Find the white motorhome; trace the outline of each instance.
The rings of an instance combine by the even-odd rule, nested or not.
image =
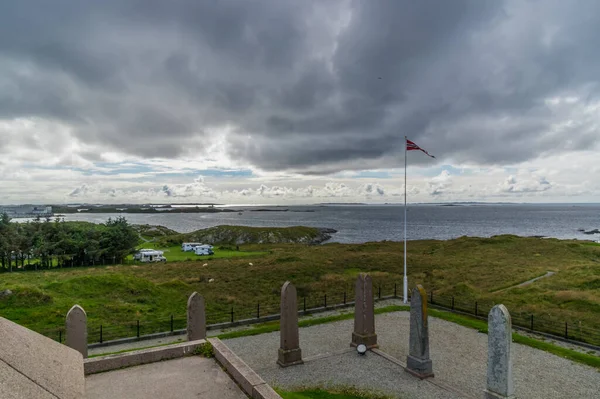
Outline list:
[[[150,249],[141,249],[134,255],[134,259],[143,262],[166,262],[166,258],[163,251],[161,251]]]
[[[190,251],[194,251],[194,249],[195,247],[203,245],[202,243],[182,243],[182,251],[186,252]]]
[[[208,255],[213,255],[214,253],[212,249],[214,248],[210,245],[200,245],[195,247],[194,251],[196,255],[201,255],[199,256]]]

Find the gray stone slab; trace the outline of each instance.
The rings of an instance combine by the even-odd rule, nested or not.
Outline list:
[[[74,305],[67,314],[66,319],[66,338],[65,342],[67,346],[78,351],[82,354],[83,358],[87,358],[88,354],[87,341],[87,316],[84,310],[78,305]]]
[[[514,384],[512,370],[513,365],[512,352],[512,326],[510,314],[505,306],[501,304],[493,307],[490,311],[488,317],[488,353],[487,376],[487,387],[484,393],[484,398],[489,399],[506,398],[510,398],[514,397]]]
[[[188,299],[187,308],[187,333],[188,341],[193,341],[206,338],[206,326],[205,303],[204,298],[195,291]]]
[[[0,359],[3,363],[3,376],[10,372],[7,367],[11,368],[15,372],[27,378],[32,386],[30,390],[38,390],[34,385],[60,399],[78,399],[83,397],[84,389],[83,359],[80,353],[59,343],[3,318],[0,318]],[[11,382],[0,380],[0,389],[9,389]],[[18,383],[23,389],[30,389],[24,387],[25,381],[21,378]],[[21,396],[22,397],[35,398],[39,396]],[[41,393],[40,398],[45,397]],[[0,395],[3,399],[6,396]]]
[[[86,399],[116,399],[120,398],[137,399],[159,398],[164,399],[198,398],[209,399],[246,399],[247,397],[235,383],[221,368],[213,359],[209,359],[198,356],[191,356],[183,358],[133,367],[121,370],[111,371],[86,377]]]
[[[297,295],[296,288],[288,281],[282,286],[281,293],[281,297],[280,312],[281,316],[280,323],[280,347],[278,351],[278,358],[277,362],[280,366],[285,367],[302,363],[302,357],[299,342],[298,310],[297,303]]]
[[[368,274],[360,273],[357,278],[355,286],[355,306],[354,329],[352,335],[351,346],[356,346],[363,344],[370,348],[377,348],[377,336],[375,332],[374,301],[373,295],[372,280]]]
[[[0,360],[0,398],[5,399],[55,399],[58,397],[36,384],[32,383],[30,379],[17,371],[4,362]]]
[[[427,293],[421,285],[417,285],[413,290],[411,298],[410,310],[409,354],[407,357],[407,371],[421,378],[433,377],[432,362],[430,358],[429,341],[428,313],[427,304]]]

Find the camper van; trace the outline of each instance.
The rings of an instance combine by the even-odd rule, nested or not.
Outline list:
[[[143,262],[166,262],[166,257],[164,257],[164,253],[165,252],[151,249],[141,249],[134,255],[134,259]]]
[[[199,256],[208,255],[213,255],[214,253],[212,249],[213,247],[209,245],[198,245],[200,246],[196,246],[194,251],[196,255],[201,255]]]
[[[182,243],[182,251],[186,252],[190,251],[194,251],[194,248],[203,244],[201,243]]]

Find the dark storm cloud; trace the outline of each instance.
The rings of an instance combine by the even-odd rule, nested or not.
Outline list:
[[[0,118],[41,117],[67,124],[84,143],[146,157],[177,157],[202,142],[215,127],[233,127],[226,147],[231,156],[267,169],[327,173],[348,169],[401,166],[402,136],[408,136],[442,159],[485,164],[500,164],[528,160],[546,152],[594,148],[600,140],[595,118],[581,109],[599,100],[600,55],[595,46],[600,33],[600,3],[593,1],[374,1],[235,1],[215,0],[66,2],[26,0],[0,3]],[[547,105],[552,97],[578,97],[576,104]]]

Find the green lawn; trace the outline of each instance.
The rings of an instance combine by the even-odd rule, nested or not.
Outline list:
[[[243,257],[262,256],[269,253],[266,251],[240,251],[233,249],[221,249],[216,245],[213,250],[214,254],[212,255],[196,255],[193,251],[185,252],[181,250],[181,246],[177,245],[169,247],[163,247],[153,242],[145,242],[139,245],[138,244],[138,249],[146,248],[164,251],[164,255],[167,259],[168,262],[174,262],[200,260],[198,261],[206,260],[237,257]],[[133,260],[133,255],[129,255],[126,259],[129,261]]]
[[[309,389],[290,392],[291,391],[278,390],[278,393],[285,399],[386,399],[389,397],[382,395],[358,390],[354,388],[340,388],[335,390],[313,389]]]

